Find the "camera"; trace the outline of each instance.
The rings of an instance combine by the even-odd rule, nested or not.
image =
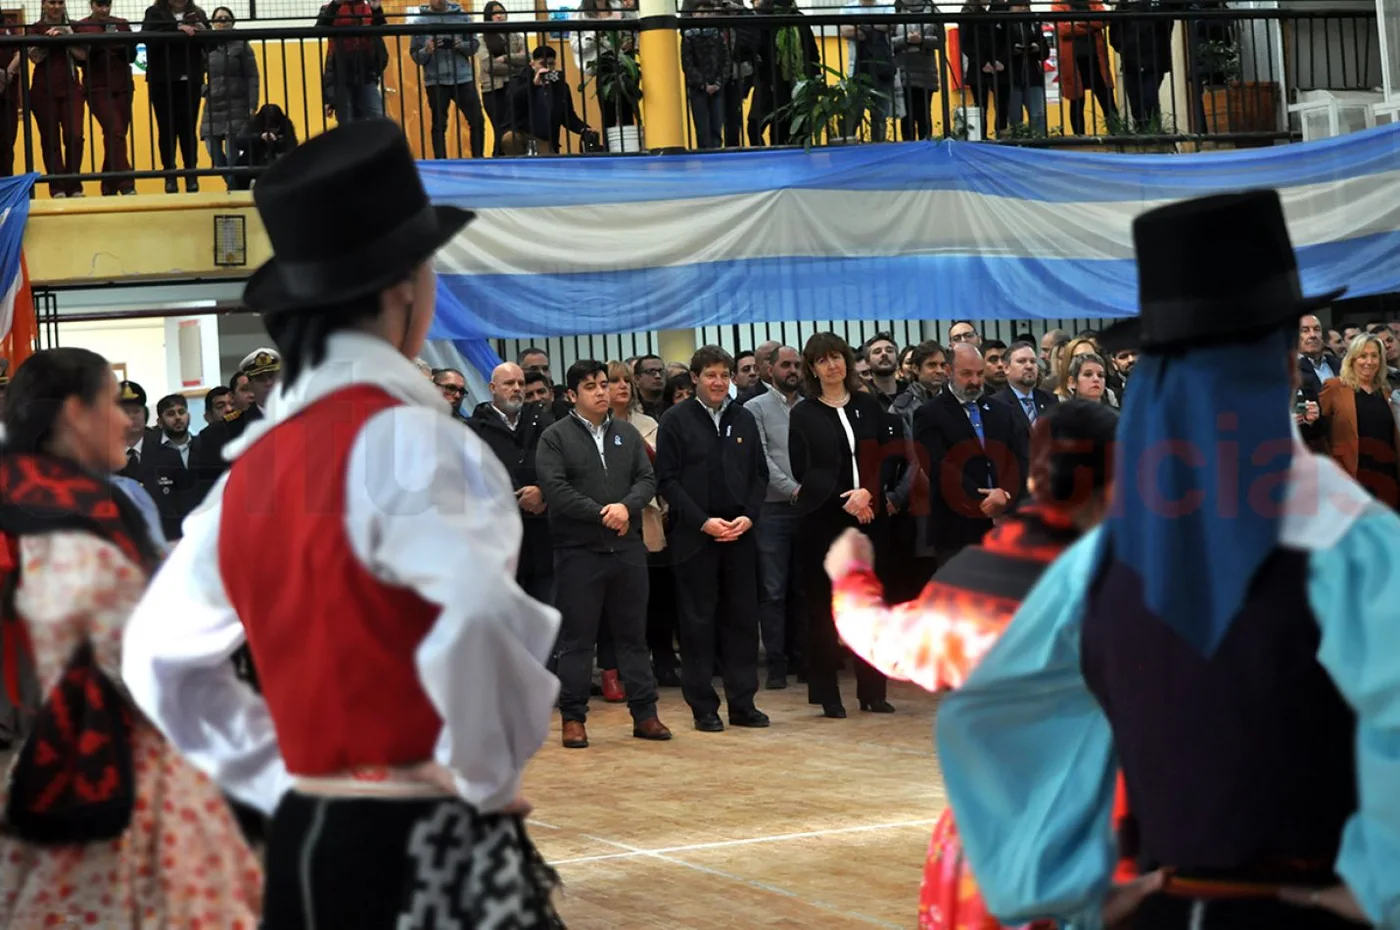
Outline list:
[[[540,79],[542,83],[553,83],[558,82],[561,78],[560,72],[556,70],[551,69],[541,72]]]

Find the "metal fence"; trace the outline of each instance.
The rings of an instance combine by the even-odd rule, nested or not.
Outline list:
[[[141,23],[94,17],[8,25],[0,41],[0,83],[8,112],[0,120],[0,172],[40,171],[52,196],[248,186],[255,175],[290,146],[336,122],[381,115],[401,124],[420,158],[447,158],[647,151],[648,81],[639,36],[662,22],[623,18],[524,19],[503,9],[488,23],[446,7],[394,19],[367,6],[337,1],[312,20],[239,22],[231,7],[151,14]],[[985,8],[973,0],[956,13],[919,0],[899,0],[899,12],[871,5],[869,15],[800,14],[780,0],[760,0],[756,14],[729,0],[686,0],[679,46],[688,148],[715,149],[946,138],[1135,149],[1211,144],[1266,144],[1294,138],[1285,109],[1298,92],[1312,89],[1365,90],[1381,83],[1377,17],[1354,9],[1240,10],[1213,3],[1125,0],[1114,10],[1076,0],[1043,13]]]

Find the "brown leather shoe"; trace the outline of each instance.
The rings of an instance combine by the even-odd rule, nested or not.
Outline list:
[[[672,739],[672,733],[656,716],[634,724],[634,737],[654,741],[666,741]]]
[[[585,724],[580,721],[564,721],[562,727],[562,746],[567,749],[578,749],[587,748],[589,744]]]

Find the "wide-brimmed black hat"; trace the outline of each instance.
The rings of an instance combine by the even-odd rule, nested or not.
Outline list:
[[[1277,190],[1258,190],[1192,199],[1151,210],[1135,218],[1133,234],[1138,267],[1140,316],[1106,328],[1098,339],[1108,353],[1131,348],[1154,353],[1193,346],[1248,340],[1333,302],[1347,290],[1342,287],[1314,297],[1302,294],[1297,262]]]
[[[274,163],[255,183],[254,199],[275,256],[256,270],[246,285],[242,300],[251,310],[266,313],[325,307],[375,292],[402,280],[412,269],[433,255],[475,216],[469,210],[430,204],[402,130],[390,120],[370,120],[341,126],[313,138]]]

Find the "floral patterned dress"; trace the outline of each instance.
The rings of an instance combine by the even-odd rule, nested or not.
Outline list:
[[[888,677],[910,681],[932,692],[960,686],[1008,625],[1019,605],[1019,598],[970,591],[945,581],[941,571],[912,602],[887,605],[882,585],[872,569],[862,567],[833,582],[833,614],[839,634],[850,649]],[[966,861],[950,807],[944,810],[932,833],[920,892],[918,930],[1007,930],[989,913]],[[981,547],[990,557],[1048,565],[1079,535],[1051,513],[1025,506],[1002,521],[986,536]],[[1120,776],[1115,822],[1128,815]],[[1054,923],[1038,922],[1014,930],[1044,930]],[[1117,878],[1131,877],[1131,863],[1121,864]]]
[[[137,714],[132,731],[136,801],[129,830],[116,841],[78,846],[35,846],[0,835],[0,927],[12,929],[80,926],[142,930],[177,928],[181,930],[256,930],[262,891],[262,868],[244,841],[223,797],[212,782],[178,756],[154,728]],[[99,665],[113,682],[120,682],[120,650],[123,625],[145,588],[146,575],[114,545],[88,533],[60,532],[20,539],[21,580],[16,595],[16,611],[26,624],[38,678],[47,692],[85,636],[90,638]],[[0,804],[7,788],[0,786]]]

